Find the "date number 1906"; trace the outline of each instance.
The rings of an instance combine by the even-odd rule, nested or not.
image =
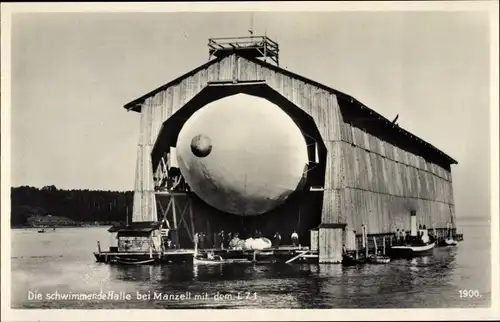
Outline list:
[[[459,290],[460,299],[461,298],[477,298],[481,297],[479,290]]]

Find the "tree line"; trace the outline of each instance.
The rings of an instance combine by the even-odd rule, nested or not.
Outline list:
[[[61,190],[52,185],[41,188],[26,186],[15,187],[11,188],[11,226],[20,226],[27,225],[27,219],[32,216],[44,216],[48,215],[66,217],[78,223],[85,222],[109,222],[113,221],[120,222],[125,222],[127,214],[131,215],[133,200],[133,191],[113,191],[83,190]]]

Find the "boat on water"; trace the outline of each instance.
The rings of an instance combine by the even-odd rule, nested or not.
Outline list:
[[[368,258],[368,263],[373,264],[386,264],[390,262],[391,260],[392,259],[388,256],[378,255],[373,255]]]
[[[50,227],[46,227],[44,228],[37,229],[39,230],[36,232],[41,233],[45,233],[50,231],[45,229]],[[55,232],[56,230],[56,228],[54,227],[51,228],[53,229],[49,230]]]
[[[196,265],[214,265],[227,264],[246,263],[250,263],[252,262],[247,259],[242,258],[238,259],[231,259],[215,258],[213,259],[203,258],[197,257],[199,258],[193,258],[193,264]]]
[[[448,227],[448,235],[444,240],[440,240],[438,243],[438,247],[439,246],[449,247],[458,246],[458,240],[453,237],[452,234],[450,227]]]
[[[390,247],[389,251],[390,257],[395,258],[411,258],[415,257],[432,255],[434,249],[436,245],[434,241],[423,245],[411,244]]]
[[[219,255],[214,255],[210,253],[205,257],[201,257],[197,254],[195,253],[193,257],[193,264],[212,265],[221,264],[227,262]]]
[[[130,265],[136,265],[153,264],[155,261],[156,260],[152,258],[146,259],[128,258],[124,258],[118,257],[113,261],[119,264]]]
[[[439,246],[451,247],[458,246],[458,241],[450,237],[446,238],[446,239],[439,243]]]
[[[342,259],[342,265],[345,266],[355,266],[363,264],[366,262],[364,258],[355,258],[357,257],[351,254],[343,254]]]
[[[411,236],[409,240],[407,240],[406,244],[400,245],[395,245],[389,248],[389,256],[392,258],[412,258],[416,257],[432,255],[433,251],[436,246],[436,242],[429,237],[427,229],[419,229],[417,235]]]

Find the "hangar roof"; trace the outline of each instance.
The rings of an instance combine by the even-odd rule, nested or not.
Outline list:
[[[256,58],[242,57],[256,64],[295,79],[299,80],[336,95],[338,99],[349,103],[357,112],[368,113],[370,117],[379,121],[381,126],[389,128],[397,127],[399,135],[407,137],[414,140],[416,144],[432,150],[441,155],[450,164],[457,164],[458,162],[431,144],[425,141],[413,134],[396,125],[391,121],[368,107],[353,97],[349,95],[307,78]],[[166,84],[161,86],[150,92],[124,105],[124,109],[140,112],[143,101],[152,96],[174,85],[204,69],[222,60],[225,56],[219,56],[179,77]]]

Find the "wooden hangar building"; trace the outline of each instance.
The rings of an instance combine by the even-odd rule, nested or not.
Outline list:
[[[125,105],[126,110],[140,113],[140,138],[138,148],[132,222],[159,221],[166,220],[182,246],[191,248],[195,232],[204,232],[210,238],[219,231],[234,232],[247,236],[258,230],[270,239],[276,231],[281,233],[285,242],[294,230],[299,234],[301,244],[319,248],[319,262],[340,262],[342,245],[353,247],[347,236],[360,235],[364,224],[369,235],[391,234],[397,229],[410,230],[410,212],[416,212],[417,223],[431,227],[444,228],[455,222],[451,167],[456,161],[432,145],[405,130],[348,95],[279,67],[279,45],[267,37],[211,38],[208,44],[211,59],[206,63]],[[180,184],[174,151],[183,125],[199,110],[209,104],[239,94],[244,94],[265,99],[278,107],[289,116],[300,130],[307,145],[307,164],[303,178],[295,190],[280,204],[262,214],[248,216],[225,212],[210,205],[185,182]]]

